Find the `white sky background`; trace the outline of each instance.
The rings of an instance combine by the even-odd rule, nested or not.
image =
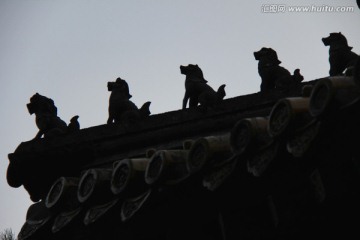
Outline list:
[[[6,181],[6,172],[8,164],[7,154],[12,153],[21,142],[32,139],[38,130],[35,124],[35,117],[29,114],[26,107],[30,97],[37,92],[53,99],[58,109],[58,115],[67,122],[73,115],[80,115],[79,120],[82,128],[105,124],[107,119],[108,98],[107,83],[120,77],[128,81],[133,102],[140,107],[145,101],[151,101],[150,111],[154,114],[181,109],[185,75],[180,74],[179,66],[191,63],[200,65],[210,85],[216,89],[222,84],[226,83],[227,98],[259,92],[260,81],[253,53],[263,47],[270,47],[276,50],[283,66],[291,72],[296,68],[300,69],[306,81],[329,75],[328,48],[323,45],[321,38],[332,32],[342,32],[355,53],[360,53],[360,12],[355,0],[281,0],[247,0],[60,0],[0,0],[0,108],[1,114],[0,157],[0,231],[10,227],[18,234],[25,220],[26,212],[31,203],[28,194],[22,187],[17,189],[9,187]],[[317,12],[309,13],[261,13],[262,4],[281,4],[303,6],[311,5],[322,6],[354,6],[354,12],[342,13]]]

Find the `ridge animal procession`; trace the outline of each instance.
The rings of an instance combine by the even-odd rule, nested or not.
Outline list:
[[[255,58],[258,62],[258,72],[261,79],[260,92],[268,91],[274,89],[282,91],[287,91],[301,83],[304,78],[300,73],[300,69],[295,69],[292,75],[286,68],[280,66],[281,62],[278,58],[276,50],[270,48],[264,47],[253,53]],[[119,123],[127,126],[141,122],[151,114],[150,109],[150,101],[145,102],[139,109],[131,100],[132,96],[129,91],[128,83],[119,77],[113,82],[108,82],[107,87],[110,92],[107,124]],[[199,107],[206,110],[213,107],[222,101],[226,95],[225,88],[226,84],[223,84],[215,91],[204,77],[203,72],[197,64],[189,64],[186,66],[180,65],[180,73],[185,75],[185,94],[182,103],[182,109],[186,109],[188,102],[190,108]],[[27,107],[30,114],[35,114],[35,121],[39,130],[34,139],[47,138],[63,134],[68,134],[76,132],[80,129],[80,125],[78,121],[79,116],[77,115],[71,118],[70,123],[66,124],[61,118],[57,116],[57,108],[52,99],[36,93],[31,97]],[[329,47],[330,76],[345,75],[360,79],[360,57],[352,51],[352,47],[348,46],[347,38],[340,32],[334,32],[321,39],[324,45]]]

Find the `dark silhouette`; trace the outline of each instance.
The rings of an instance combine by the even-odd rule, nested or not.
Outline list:
[[[150,110],[149,110],[151,102],[149,101],[143,104],[139,110],[135,105],[134,105],[136,108],[124,112],[121,117],[121,122],[126,125],[130,125],[129,124],[138,122],[147,117],[151,114]]]
[[[108,124],[115,122],[116,123],[122,122],[123,123],[129,123],[138,121],[151,114],[149,108],[151,102],[147,102],[143,104],[143,106],[139,109],[133,102],[129,100],[132,96],[129,93],[129,88],[127,82],[121,78],[117,78],[115,82],[108,82],[108,91],[112,91],[109,100],[109,107],[108,109],[109,113],[109,117],[107,121]]]
[[[45,138],[46,137],[56,135],[63,133],[66,133],[67,129],[67,124],[57,116],[57,109],[55,105],[53,100],[44,96],[37,93],[30,98],[30,103],[27,104],[27,107],[30,114],[35,114],[36,118],[36,124],[39,129],[39,131],[35,137],[36,140],[42,137],[43,134]]]
[[[185,109],[188,101],[189,101],[189,107],[194,107],[199,104],[206,108],[212,106],[222,100],[226,96],[225,89],[225,83],[219,87],[217,92],[206,83],[208,82],[204,79],[202,71],[198,65],[189,64],[188,66],[180,66],[180,72],[186,76],[185,83],[185,96],[184,96],[182,108]]]
[[[281,61],[278,59],[276,51],[271,48],[267,48],[263,47],[258,51],[253,53],[255,58],[258,62],[258,71],[262,81],[261,83],[260,90],[264,91],[272,89],[287,90],[299,84],[304,78],[300,73],[300,69],[295,69],[295,70],[292,76],[289,71],[280,65]]]
[[[132,96],[131,94],[130,96],[128,84],[125,80],[118,77],[115,82],[108,82],[108,90],[111,91],[116,88],[117,90],[121,90],[122,94],[124,94],[129,100]]]
[[[40,130],[37,134],[34,139],[40,139],[44,134],[44,137],[49,137],[75,131],[80,129],[80,126],[77,120],[78,116],[74,116],[70,121],[68,126],[62,119],[57,116],[57,108],[54,103],[54,101],[50,98],[43,96],[36,92],[30,99],[30,103],[27,104],[28,111],[31,115],[35,113],[36,117],[36,124]]]
[[[330,46],[329,51],[329,57],[330,69],[329,73],[331,77],[332,76],[343,75],[346,69],[346,75],[352,75],[352,70],[358,56],[357,54],[351,51],[352,47],[348,46],[348,43],[346,38],[341,32],[337,33],[333,32],[335,33],[330,33],[328,37],[322,38],[322,42],[323,42],[325,46]]]
[[[70,123],[68,125],[68,132],[70,133],[75,132],[79,130],[80,130],[80,125],[78,121],[79,116],[77,115],[75,116],[70,119]]]

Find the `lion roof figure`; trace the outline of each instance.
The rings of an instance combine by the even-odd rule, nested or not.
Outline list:
[[[55,105],[53,100],[37,93],[30,98],[30,103],[27,104],[27,107],[30,114],[35,114],[36,118],[35,117],[36,124],[39,129],[38,133],[35,137],[35,139],[39,139],[44,135],[45,137],[50,136],[58,135],[59,134],[66,133],[67,129],[67,124],[57,116],[57,109]]]
[[[150,102],[147,102],[139,109],[132,101],[128,100],[132,97],[129,93],[129,88],[127,82],[121,78],[117,78],[115,82],[108,82],[108,91],[111,91],[108,110],[109,116],[107,122],[109,124],[115,122],[115,123],[119,122],[126,123],[132,122],[136,122],[150,115],[150,109],[149,111]]]
[[[44,135],[45,138],[50,137],[67,133],[73,132],[80,129],[80,126],[77,120],[79,116],[74,116],[68,126],[62,119],[57,116],[57,108],[54,103],[54,101],[50,98],[43,96],[36,92],[30,99],[30,103],[27,104],[27,107],[30,114],[35,114],[35,120],[36,124],[39,129],[37,134],[34,139],[39,139]]]
[[[192,107],[196,106],[199,104],[205,107],[211,106],[217,103],[222,100],[226,96],[225,89],[225,84],[220,86],[217,92],[207,84],[207,80],[204,79],[202,71],[198,65],[190,64],[187,66],[180,66],[180,72],[186,76],[185,83],[185,95],[183,100],[183,104],[182,108],[185,109],[188,101],[189,101],[189,106]]]
[[[258,72],[261,78],[261,82],[260,89],[262,91],[273,89],[287,90],[299,83],[304,79],[300,72],[299,68],[295,70],[292,76],[289,71],[283,67],[279,66],[281,62],[278,58],[276,51],[270,48],[263,47],[258,51],[254,53],[255,60],[258,60]]]
[[[348,42],[345,36],[340,32],[334,32],[330,33],[328,37],[322,38],[322,41],[325,46],[330,46],[329,51],[329,58],[330,68],[329,72],[330,76],[342,75],[346,69],[352,69],[355,64],[356,60],[358,56],[357,54],[351,51],[353,47],[348,46]]]

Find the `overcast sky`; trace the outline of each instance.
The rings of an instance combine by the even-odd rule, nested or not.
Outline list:
[[[147,101],[151,101],[150,111],[154,114],[181,109],[185,76],[180,74],[179,65],[197,64],[201,67],[209,84],[216,89],[222,84],[226,84],[227,98],[258,92],[261,83],[253,53],[263,47],[270,47],[276,50],[283,66],[291,72],[298,67],[306,81],[329,75],[328,48],[323,45],[321,38],[332,32],[343,32],[355,53],[360,53],[360,12],[355,0],[273,0],[242,1],[237,0],[0,0],[0,109],[1,113],[0,156],[0,231],[11,227],[17,234],[25,221],[26,210],[32,204],[26,191],[21,187],[16,189],[9,187],[6,181],[6,172],[8,164],[7,154],[12,153],[21,142],[32,139],[38,130],[35,124],[35,117],[29,114],[26,107],[30,97],[37,92],[53,99],[58,109],[58,115],[67,122],[75,115],[80,115],[79,120],[82,128],[105,124],[108,116],[108,99],[107,82],[120,77],[128,81],[134,104],[140,106]],[[311,6],[318,7],[316,12],[291,12],[291,6]],[[353,7],[353,11],[333,12],[326,7]],[[269,13],[277,9],[278,13]]]

